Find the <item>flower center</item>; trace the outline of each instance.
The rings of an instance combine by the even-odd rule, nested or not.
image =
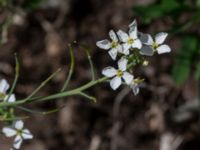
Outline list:
[[[158,44],[154,42],[152,45],[152,47],[155,51],[157,49],[159,45]]]
[[[114,41],[111,43],[111,48],[116,48],[118,46],[118,42]]]
[[[129,38],[127,42],[130,46],[131,45],[134,43],[134,40],[131,38]]]
[[[16,131],[16,135],[17,135],[21,136],[22,134],[22,130],[18,130]]]
[[[117,71],[117,76],[119,77],[123,76],[123,72],[120,70]]]

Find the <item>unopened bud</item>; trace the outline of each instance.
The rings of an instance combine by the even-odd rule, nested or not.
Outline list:
[[[143,63],[143,66],[148,66],[149,65],[149,61],[145,60]]]

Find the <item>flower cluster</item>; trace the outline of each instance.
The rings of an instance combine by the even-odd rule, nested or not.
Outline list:
[[[14,142],[13,144],[13,148],[16,149],[20,149],[22,142],[25,139],[32,139],[33,137],[33,136],[28,129],[23,129],[24,123],[20,120],[16,120],[18,121],[14,121],[12,126],[6,127],[5,126],[2,130],[2,133],[7,137],[11,137],[15,136]],[[7,90],[9,89],[9,85],[7,81],[5,79],[1,79],[3,80],[0,80],[0,101],[11,103],[16,101],[15,94],[7,94]],[[7,118],[9,116],[13,116],[14,111],[9,111],[12,109],[10,108],[1,108],[0,112],[3,117],[5,116]]]
[[[136,66],[137,65],[141,64],[145,66],[148,65],[148,61],[145,58],[145,56],[151,56],[155,53],[161,54],[170,52],[171,50],[169,46],[165,44],[163,44],[168,34],[164,32],[161,32],[155,35],[154,39],[150,34],[146,34],[138,31],[137,27],[137,23],[135,19],[129,26],[129,30],[128,33],[124,32],[125,31],[120,30],[116,33],[112,30],[109,31],[110,40],[107,39],[99,41],[96,43],[97,47],[108,51],[109,54],[113,60],[117,60],[118,58],[118,70],[113,67],[107,67],[102,70],[102,74],[107,77],[111,78],[110,83],[111,89],[115,90],[120,87],[120,86],[123,82],[123,80],[125,84],[129,85],[135,95],[139,93],[139,86],[143,81],[143,79],[138,78],[134,78],[134,75],[131,74],[132,70],[132,68]]]

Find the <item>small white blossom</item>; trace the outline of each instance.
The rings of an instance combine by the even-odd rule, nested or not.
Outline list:
[[[7,99],[7,102],[14,102],[16,99],[14,94],[11,94],[8,100],[8,96],[7,91],[9,89],[9,85],[7,81],[5,79],[1,79],[3,80],[0,80],[0,101],[4,101],[4,103]]]
[[[99,48],[107,50],[109,50],[108,52],[112,59],[115,60],[116,60],[117,54],[118,52],[122,53],[122,47],[119,43],[117,36],[113,30],[110,30],[109,33],[109,35],[112,41],[106,39],[104,40],[98,41],[96,44]]]
[[[103,69],[102,74],[106,76],[107,77],[112,78],[110,82],[110,85],[113,90],[116,90],[122,83],[122,77],[123,79],[126,83],[126,84],[130,84],[131,80],[132,82],[133,76],[134,75],[132,75],[126,71],[127,67],[128,60],[123,58],[121,58],[118,62],[118,69],[116,69],[113,67],[107,67]]]
[[[13,129],[12,127],[4,127],[2,130],[2,131],[5,135],[7,137],[11,137],[15,136],[13,147],[13,148],[18,149],[20,149],[21,145],[23,141],[24,140],[28,139],[32,139],[33,137],[33,136],[28,129],[23,129],[24,124],[20,119],[18,122],[17,120],[14,124],[14,125]]]
[[[168,45],[164,44],[163,44],[168,34],[164,32],[161,32],[157,34],[156,33],[155,40],[153,40],[152,36],[148,34],[144,34],[140,33],[141,36],[140,37],[141,41],[145,44],[142,48],[141,50],[141,54],[149,56],[152,56],[154,52],[157,52],[159,54],[167,53],[171,51],[170,47]]]
[[[123,53],[126,55],[130,54],[129,53],[129,49],[132,48],[136,48],[140,49],[142,46],[142,44],[139,38],[138,37],[137,27],[136,20],[134,20],[129,26],[129,34],[128,34],[125,32],[121,30],[120,29],[117,33],[119,37],[119,39],[123,42],[122,47],[123,45]]]

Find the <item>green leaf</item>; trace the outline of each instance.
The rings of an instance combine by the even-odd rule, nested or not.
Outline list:
[[[28,11],[34,11],[32,10],[37,9],[43,0],[25,0],[24,5],[23,3],[23,8]]]
[[[147,6],[148,5],[137,6],[133,7],[133,11],[139,16],[142,18],[143,23],[148,24],[153,20],[169,15],[174,16],[188,9],[188,5],[187,7],[184,3],[181,3],[176,0],[161,0],[161,2],[157,4],[157,3],[152,4]]]
[[[182,62],[176,62],[174,67],[173,68],[172,73],[172,77],[173,79],[176,84],[176,85],[180,85],[184,83],[187,79],[189,75],[190,71],[190,63],[188,62],[180,63]]]
[[[0,0],[0,6],[6,6],[8,2],[8,0]]]
[[[190,73],[190,69],[193,61],[193,56],[196,52],[198,44],[198,38],[194,36],[186,36],[181,39],[182,45],[180,50],[176,58],[174,66],[172,70],[172,77],[174,81],[177,85],[180,85],[184,83],[187,79]]]
[[[196,6],[199,7],[200,7],[200,0],[196,0]]]
[[[149,24],[152,20],[153,19],[157,18],[162,17],[164,12],[163,11],[161,7],[159,6],[161,5],[151,5],[149,6],[137,6],[133,8],[133,9],[137,16],[139,16],[143,19],[142,20],[145,24]]]
[[[195,75],[196,80],[200,80],[200,62],[198,62],[196,66],[196,70]]]

